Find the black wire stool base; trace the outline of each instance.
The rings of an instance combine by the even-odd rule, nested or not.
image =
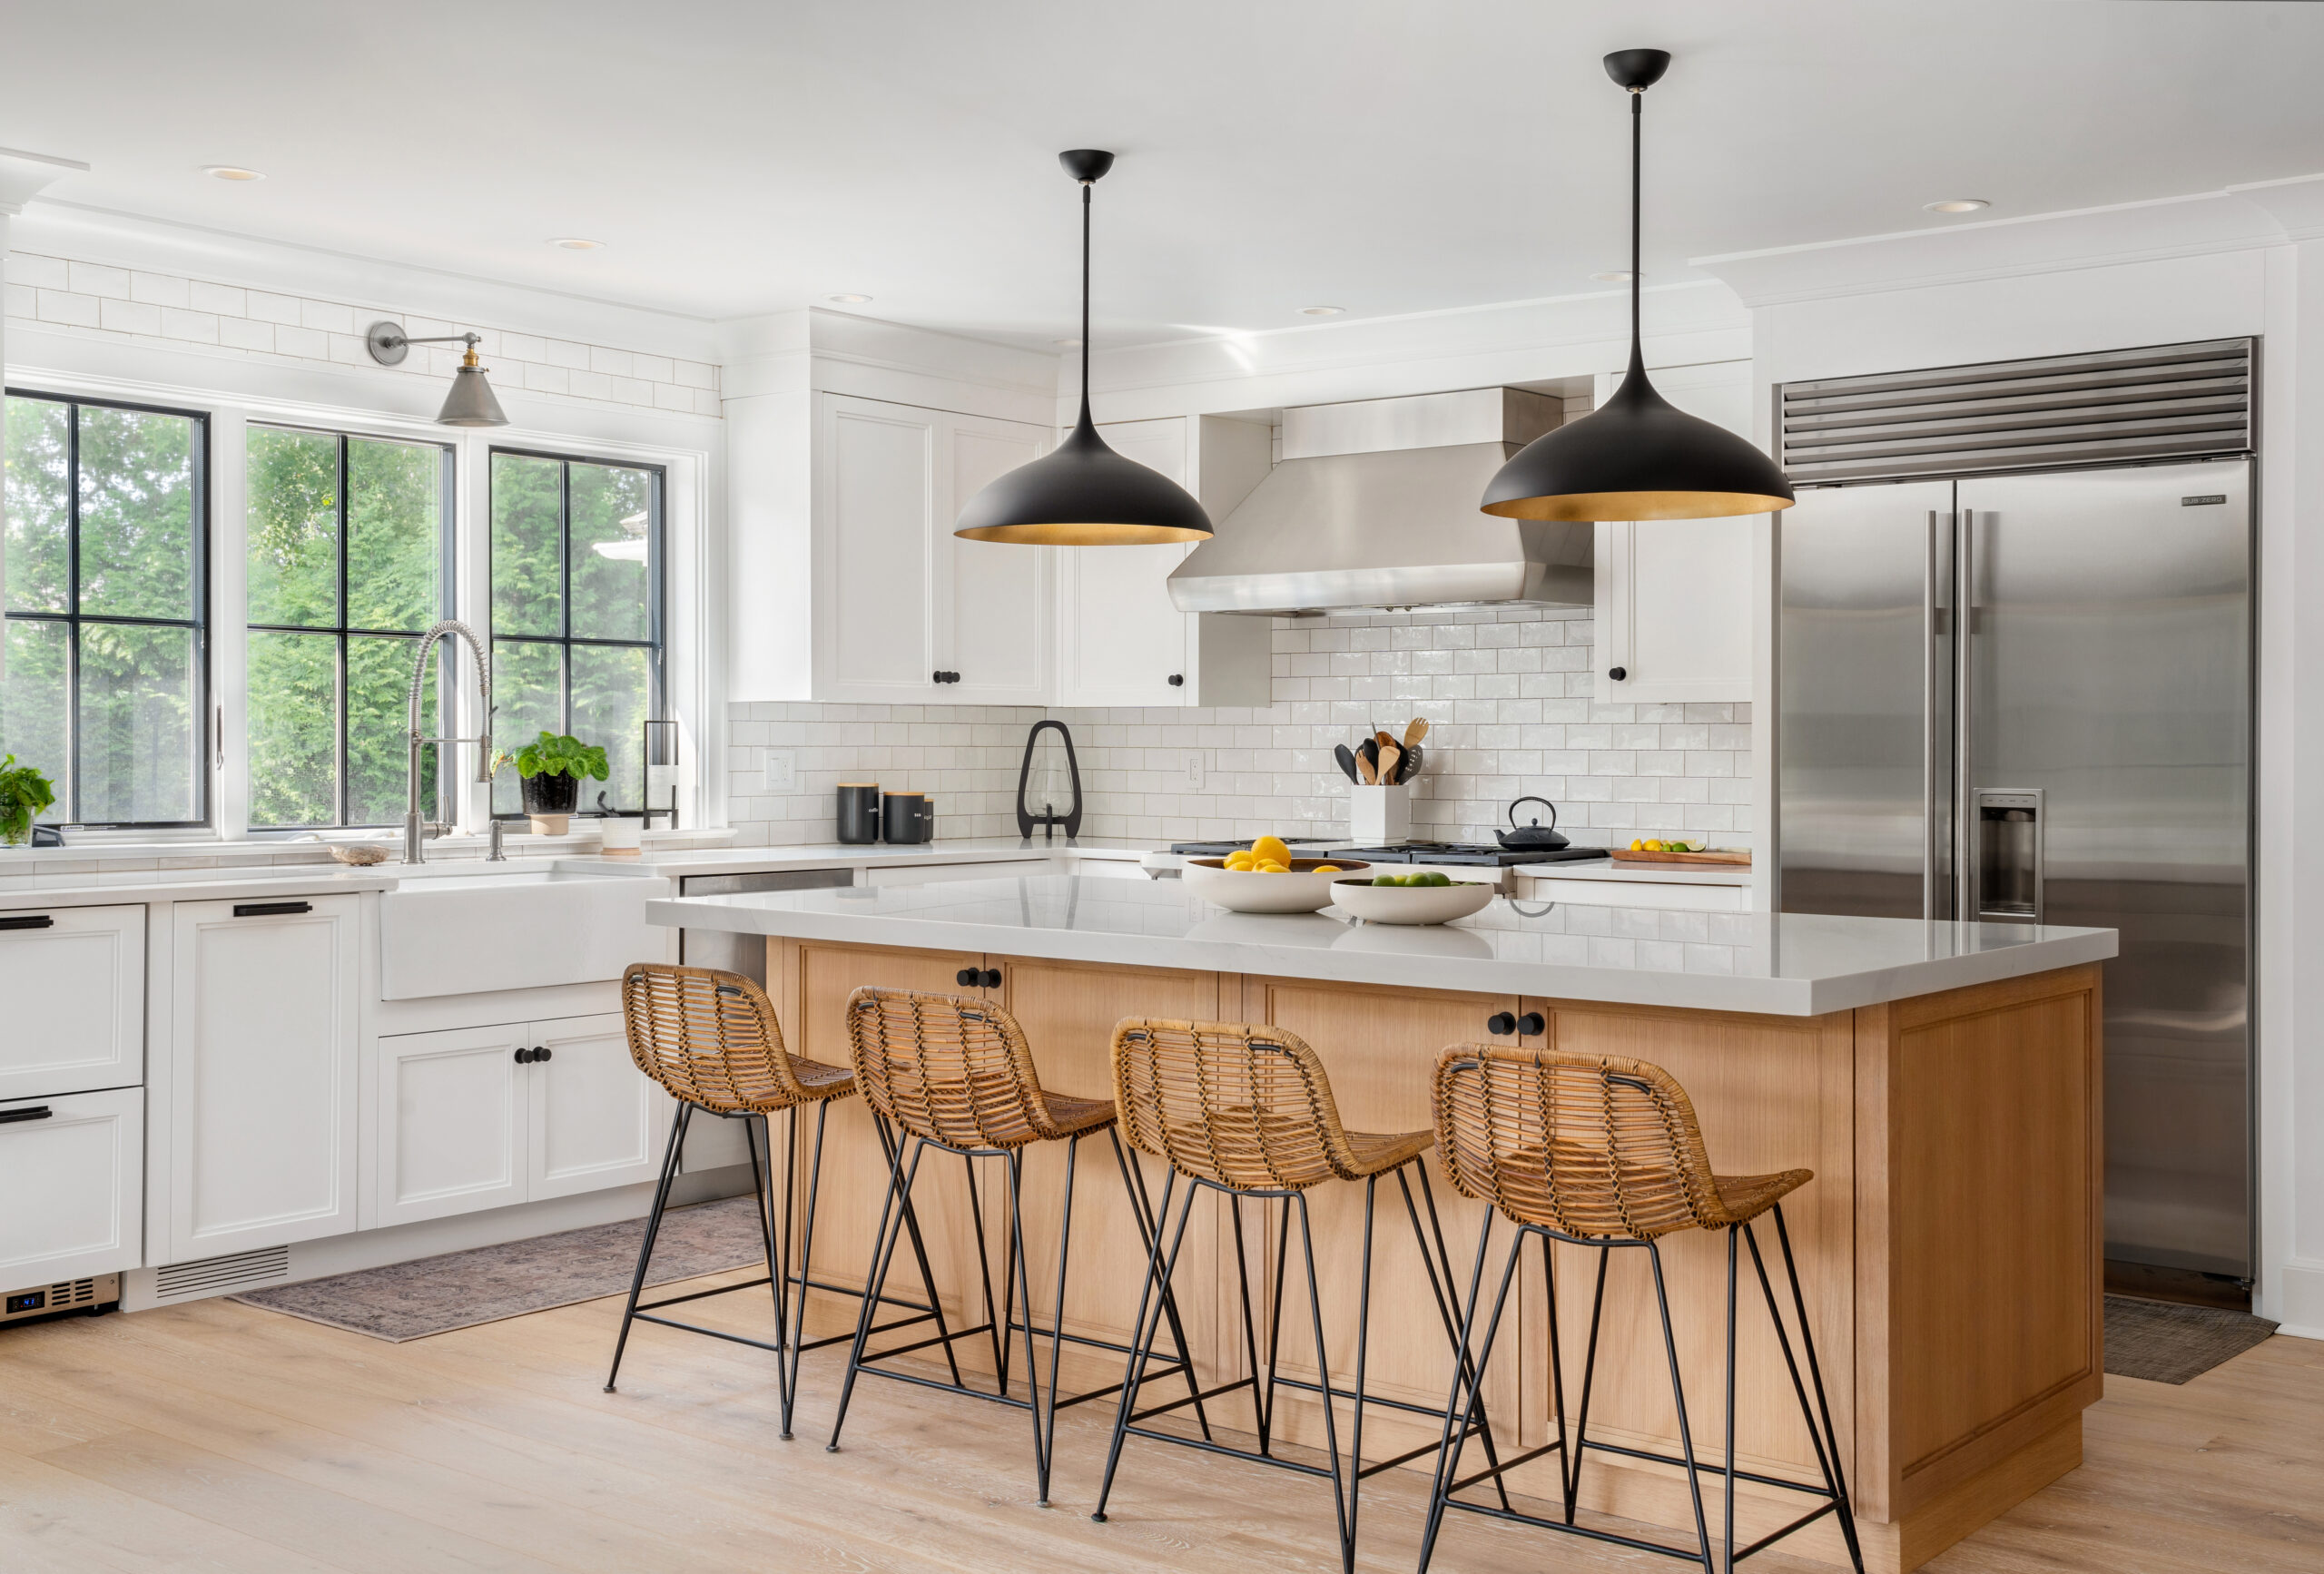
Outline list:
[[[1695,1456],[1659,1247],[1650,1240],[1607,1240],[1574,1236],[1539,1225],[1519,1225],[1473,1365],[1464,1359],[1476,1325],[1484,1264],[1496,1215],[1489,1213],[1481,1230],[1468,1305],[1460,1337],[1464,1361],[1443,1414],[1443,1438],[1418,1567],[1426,1574],[1446,1510],[1459,1510],[1695,1563],[1709,1574],[1730,1574],[1736,1564],[1826,1517],[1837,1519],[1855,1574],[1864,1574],[1862,1553],[1787,1229],[1779,1204],[1772,1210],[1807,1366],[1804,1377],[1755,1233],[1748,1222],[1727,1230],[1725,1412],[1724,1464],[1714,1470]],[[1587,1431],[1608,1267],[1613,1249],[1644,1247],[1651,1267],[1682,1451],[1674,1455],[1590,1440]],[[1552,1411],[1560,1436],[1550,1443],[1464,1477],[1458,1472],[1467,1429],[1455,1427],[1465,1384],[1472,1396],[1481,1388],[1527,1238],[1539,1238],[1548,1299]],[[1735,1465],[1737,1295],[1739,1246],[1747,1244],[1824,1484],[1818,1486],[1740,1469]],[[1582,1461],[1591,1451],[1670,1466],[1685,1472],[1697,1534],[1694,1547],[1678,1546],[1579,1524],[1575,1520]],[[1581,1405],[1570,1437],[1566,1424],[1551,1241],[1596,1248],[1599,1255]],[[1739,1549],[1735,1541],[1736,1486],[1745,1481],[1818,1500],[1817,1506]],[[1561,1520],[1520,1512],[1511,1505],[1502,1479],[1510,1471],[1552,1451],[1560,1453]],[[1717,1558],[1701,1497],[1705,1474],[1725,1484],[1723,1533]],[[1500,1493],[1499,1504],[1463,1500],[1454,1495],[1488,1481]]]

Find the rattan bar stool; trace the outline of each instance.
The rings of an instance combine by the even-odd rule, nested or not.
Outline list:
[[[1059,1398],[1059,1360],[1067,1343],[1130,1354],[1129,1345],[1064,1331],[1074,1184],[1080,1142],[1103,1131],[1111,1144],[1141,1239],[1149,1253],[1157,1230],[1144,1184],[1115,1133],[1115,1106],[1109,1101],[1063,1097],[1041,1088],[1026,1037],[1015,1018],[998,1004],[980,999],[865,987],[852,992],[847,1012],[855,1080],[890,1142],[891,1178],[873,1254],[872,1293],[882,1291],[909,1208],[921,1158],[931,1149],[960,1156],[966,1170],[986,1316],[976,1325],[872,1353],[872,1302],[868,1299],[859,1321],[829,1448],[836,1452],[856,1378],[863,1372],[1028,1410],[1032,1419],[1039,1505],[1048,1507],[1057,1412],[1117,1392],[1121,1383]],[[1022,1152],[1039,1141],[1066,1143],[1066,1170],[1053,1305],[1046,1330],[1034,1324],[1022,1225]],[[979,1158],[1001,1160],[1006,1168],[1009,1217],[1000,1312],[993,1313],[992,1279],[975,1168]],[[953,1352],[953,1342],[982,1335],[990,1340],[996,1376],[990,1391],[964,1382]],[[950,1382],[883,1364],[932,1346],[940,1347],[951,1373]],[[1178,1358],[1145,1377],[1183,1376],[1190,1392],[1196,1385],[1174,1300],[1166,1306]],[[1011,1340],[1022,1334],[1026,1393],[1011,1392]],[[1050,1342],[1047,1385],[1040,1381],[1034,1345],[1036,1337]]]
[[[1461,1194],[1492,1205],[1481,1230],[1461,1338],[1465,1350],[1482,1320],[1483,1342],[1453,1382],[1419,1567],[1426,1571],[1446,1509],[1459,1509],[1697,1562],[1714,1574],[1829,1514],[1836,1518],[1856,1574],[1865,1567],[1781,1199],[1814,1178],[1807,1169],[1740,1177],[1713,1174],[1696,1115],[1685,1090],[1665,1069],[1641,1060],[1472,1043],[1443,1049],[1434,1068],[1433,1100],[1441,1161]],[[1615,1248],[1641,1248],[1650,1264],[1682,1449],[1678,1457],[1590,1439],[1587,1431],[1608,1265]],[[1527,1238],[1539,1239],[1550,1316],[1551,1398],[1558,1437],[1541,1447],[1463,1477],[1454,1418],[1466,1412],[1465,1392],[1482,1385]],[[1696,1458],[1658,1239],[1691,1228],[1727,1231],[1724,1468],[1711,1471]],[[1748,1246],[1824,1483],[1820,1488],[1738,1469],[1735,1461],[1738,1247]],[[1590,1449],[1683,1469],[1698,1534],[1696,1547],[1675,1546],[1583,1526],[1574,1521],[1582,1464]],[[1550,1242],[1599,1248],[1581,1405],[1568,1435]],[[1562,1518],[1549,1520],[1456,1495],[1551,1451],[1559,1453]],[[1736,1484],[1739,1480],[1804,1494],[1819,1505],[1743,1548],[1735,1546]],[[1771,1213],[1807,1370],[1805,1380],[1753,1225]],[[1496,1214],[1517,1226],[1488,1317],[1479,1298]],[[1724,1478],[1724,1527],[1717,1558],[1702,1503],[1702,1473]]]
[[[1433,1442],[1366,1464],[1362,1454],[1365,1410],[1374,1404],[1434,1418],[1437,1407],[1368,1395],[1365,1387],[1375,1205],[1381,1179],[1393,1175],[1439,1308],[1448,1351],[1464,1373],[1456,1282],[1423,1157],[1433,1139],[1430,1130],[1389,1134],[1350,1132],[1339,1117],[1325,1070],[1315,1050],[1296,1035],[1273,1027],[1133,1018],[1117,1025],[1112,1066],[1123,1137],[1135,1148],[1171,1166],[1157,1216],[1168,1228],[1157,1234],[1142,1293],[1135,1349],[1118,1415],[1095,1518],[1101,1521],[1126,1441],[1131,1435],[1197,1448],[1331,1481],[1344,1569],[1354,1570],[1362,1480],[1437,1451]],[[1251,1375],[1195,1392],[1206,1400],[1248,1388],[1256,1415],[1256,1451],[1177,1434],[1141,1424],[1192,1402],[1185,1399],[1138,1409],[1143,1370],[1159,1321],[1148,1319],[1157,1292],[1168,1294],[1196,1199],[1206,1189],[1227,1197],[1237,1271],[1244,1353]],[[1364,1184],[1364,1223],[1354,1389],[1336,1389],[1331,1382],[1306,1193],[1334,1180]],[[1279,1370],[1292,1217],[1298,1219],[1317,1382],[1284,1376]],[[1279,1387],[1305,1391],[1323,1400],[1328,1463],[1319,1465],[1275,1452],[1275,1401]],[[1270,1200],[1282,1204],[1263,1350],[1245,1244],[1244,1205]],[[1479,1436],[1489,1459],[1499,1461],[1479,1388],[1467,1384],[1461,1437]],[[1353,1404],[1349,1449],[1343,1463],[1336,1406]],[[1174,1226],[1167,1224],[1173,1190],[1182,1176],[1187,1184]]]
[[[622,980],[625,1031],[635,1063],[679,1101],[605,1390],[613,1392],[632,1323],[640,1320],[775,1352],[783,1439],[791,1438],[801,1357],[807,1351],[854,1340],[853,1331],[809,1342],[803,1335],[808,1291],[860,1294],[849,1286],[814,1281],[811,1272],[816,1198],[829,1105],[856,1091],[851,1071],[788,1054],[773,1006],[757,983],[746,976],[711,969],[636,962],[626,969]],[[768,1270],[763,1277],[646,1303],[639,1301],[690,1122],[696,1112],[744,1122]],[[654,1314],[658,1309],[769,1284],[776,1315],[777,1341],[771,1343]],[[803,1227],[795,1216],[800,1110],[812,1104],[816,1116]],[[788,1113],[783,1196],[779,1224],[770,1206],[773,1157],[770,1117]],[[882,1326],[893,1329],[942,1319],[931,1290],[925,1303],[885,1296],[882,1303],[911,1313]],[[927,1286],[926,1258],[915,1218],[906,1215]],[[788,1256],[794,1226],[800,1229],[800,1258],[794,1272]]]

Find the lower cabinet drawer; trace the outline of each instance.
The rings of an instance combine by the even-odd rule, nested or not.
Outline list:
[[[133,1087],[0,1102],[0,1290],[124,1270],[141,1265],[142,1176],[143,1090]]]

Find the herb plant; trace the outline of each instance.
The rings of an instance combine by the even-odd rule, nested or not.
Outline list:
[[[587,744],[570,735],[557,735],[543,730],[536,741],[517,750],[512,758],[519,775],[527,780],[542,774],[592,778],[600,781],[609,780],[610,771],[606,750],[601,746]]]
[[[53,785],[35,767],[16,765],[13,753],[0,759],[0,843],[19,844],[29,839],[36,814],[53,805],[55,800]]]

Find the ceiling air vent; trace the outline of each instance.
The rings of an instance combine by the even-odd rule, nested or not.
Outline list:
[[[285,1278],[289,1270],[289,1246],[272,1247],[162,1267],[156,1271],[155,1295],[159,1301],[213,1295]]]
[[[1802,485],[2233,455],[2254,448],[2251,389],[2252,340],[2239,339],[2078,356],[2058,357],[1784,384],[1780,390],[1781,460],[1790,480]]]

